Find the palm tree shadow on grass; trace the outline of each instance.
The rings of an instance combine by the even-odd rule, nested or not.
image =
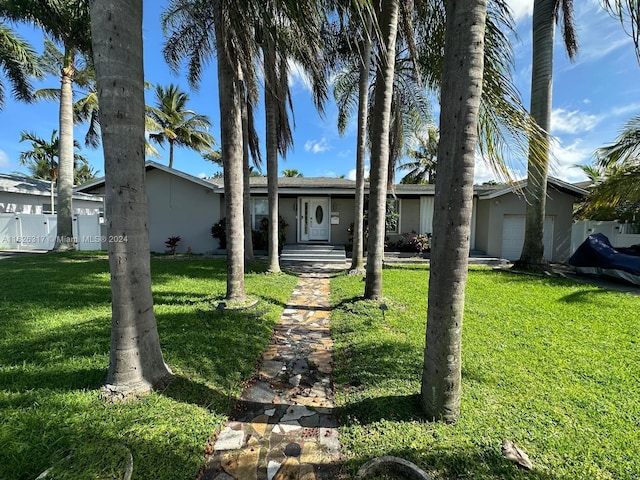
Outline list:
[[[237,399],[232,394],[224,394],[220,390],[214,389],[201,382],[196,381],[183,375],[175,375],[167,387],[159,393],[164,396],[171,398],[179,402],[187,403],[205,408],[213,412],[226,415],[230,413]]]
[[[535,467],[530,471],[521,470],[514,464],[505,459],[500,452],[501,445],[454,446],[448,450],[441,449],[423,450],[406,448],[400,450],[394,449],[383,454],[398,457],[414,463],[434,478],[492,478],[504,480],[559,480],[563,478]],[[348,471],[355,472],[365,463],[372,459],[360,457],[346,460],[345,466]],[[407,439],[408,444],[412,439]]]

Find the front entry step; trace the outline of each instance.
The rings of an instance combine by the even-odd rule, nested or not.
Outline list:
[[[346,255],[344,246],[326,245],[288,244],[287,244],[283,248],[280,258],[280,262],[284,264],[320,264],[343,265],[346,263]]]

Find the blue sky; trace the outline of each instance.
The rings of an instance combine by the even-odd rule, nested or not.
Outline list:
[[[626,121],[631,117],[640,113],[640,71],[631,40],[622,29],[618,21],[603,11],[598,0],[575,2],[579,49],[575,62],[570,62],[562,48],[559,29],[556,38],[552,132],[556,139],[553,148],[554,159],[551,174],[571,183],[585,178],[575,164],[589,164],[594,149],[613,141]],[[295,115],[294,148],[280,164],[280,171],[286,168],[299,170],[306,176],[353,176],[355,161],[355,123],[341,138],[336,129],[337,112],[332,99],[328,103],[323,118],[316,112],[303,79],[294,72],[291,81]],[[57,129],[58,111],[55,102],[42,102],[28,105],[14,102],[8,97],[4,110],[0,112],[0,172],[24,171],[17,160],[20,152],[29,149],[28,143],[19,143],[20,132],[27,129],[48,140],[53,129]],[[162,59],[163,38],[159,25],[159,15],[167,2],[146,0],[143,32],[145,44],[145,77],[154,84],[178,84],[185,90],[190,90],[183,73],[173,74]],[[517,23],[518,39],[514,39],[515,67],[515,83],[528,107],[531,67],[531,22],[532,0],[509,0]],[[219,139],[219,117],[215,60],[206,68],[199,90],[190,92],[190,108],[211,118],[213,136]],[[174,168],[199,176],[210,176],[218,170],[217,166],[202,159],[198,154],[186,149],[176,149]],[[15,27],[37,50],[42,51],[42,35],[31,27]],[[100,173],[104,172],[101,150],[83,148],[82,152]],[[494,178],[491,169],[479,161],[476,166],[476,183]],[[525,158],[513,164],[514,176],[523,177]],[[261,107],[257,113],[258,131],[263,138],[264,111]],[[37,87],[56,87],[60,84],[54,77],[40,83]],[[86,127],[80,125],[75,132],[76,138],[82,142]],[[159,149],[163,157],[154,161],[167,164],[169,151]],[[148,91],[147,103],[153,103],[153,91]]]

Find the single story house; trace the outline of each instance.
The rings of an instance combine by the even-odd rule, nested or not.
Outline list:
[[[194,254],[212,252],[218,248],[218,241],[211,236],[211,226],[225,216],[223,179],[201,179],[154,162],[146,162],[146,174],[149,215],[150,246],[152,251],[165,252],[165,241],[172,236],[181,236],[181,241],[178,251],[184,251],[189,247]],[[348,229],[354,221],[354,205],[355,181],[339,178],[285,178],[279,178],[279,212],[287,225],[285,243],[314,243],[347,244],[349,239]],[[514,185],[476,186],[474,192],[471,243],[471,249],[492,256],[515,260],[519,257],[523,242],[526,204],[521,192],[524,182]],[[548,184],[547,211],[545,225],[545,248],[547,258],[552,261],[566,261],[570,255],[574,203],[586,194],[585,190],[551,177]],[[396,185],[394,204],[399,217],[395,231],[387,233],[392,241],[405,232],[432,233],[434,185]],[[251,177],[251,211],[253,228],[258,230],[261,220],[268,215],[267,192],[267,179],[263,177]],[[104,179],[98,179],[78,187],[79,192],[104,195]]]

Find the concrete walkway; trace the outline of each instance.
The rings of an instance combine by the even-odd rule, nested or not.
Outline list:
[[[271,343],[263,355],[260,370],[254,381],[243,393],[232,418],[218,435],[201,479],[208,480],[315,480],[336,478],[340,447],[334,409],[332,382],[332,340],[330,334],[329,270],[305,269],[299,272],[299,279],[272,337]]]

